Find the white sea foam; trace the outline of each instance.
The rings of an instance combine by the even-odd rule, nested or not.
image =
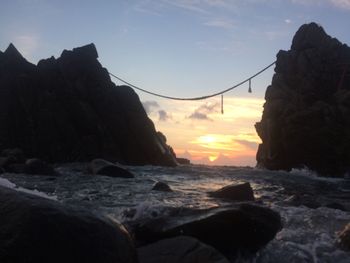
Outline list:
[[[26,193],[42,197],[47,199],[56,200],[57,202],[57,196],[53,195],[48,195],[35,189],[33,190],[28,189],[21,187],[17,187],[16,184],[13,183],[7,179],[3,178],[0,177],[0,186],[2,186],[13,189],[17,191]]]
[[[346,223],[350,221],[350,217],[349,213],[338,210],[330,209],[326,208],[310,209],[306,207],[281,207],[275,206],[274,209],[279,210],[284,222],[284,228],[279,232],[274,240],[268,244],[266,248],[260,252],[254,260],[254,262],[266,263],[269,262],[296,262],[332,262],[349,263],[350,254],[337,248],[337,233]]]

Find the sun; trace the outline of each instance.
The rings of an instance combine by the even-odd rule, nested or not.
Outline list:
[[[211,162],[215,161],[218,157],[219,156],[209,156],[208,158],[210,161]]]

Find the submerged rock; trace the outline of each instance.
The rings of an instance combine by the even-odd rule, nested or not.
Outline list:
[[[209,195],[213,197],[228,199],[235,201],[253,201],[255,200],[253,190],[251,187],[250,183],[242,183],[244,184],[239,184],[229,185],[222,188],[214,192],[210,192]]]
[[[159,182],[161,181],[157,182],[156,182],[152,188],[152,190],[159,191],[168,192],[172,192],[172,190],[169,185],[163,182]]]
[[[214,247],[230,260],[236,258],[238,254],[245,255],[250,255],[255,253],[273,239],[276,234],[282,227],[281,216],[276,212],[267,208],[249,204],[240,204],[235,208],[229,209],[213,209],[189,214],[181,216],[177,214],[177,219],[172,218],[168,219],[161,218],[149,222],[131,226],[136,240],[139,245],[145,245],[162,239],[185,235],[193,237],[204,243]]]
[[[95,160],[91,161],[89,169],[92,174],[97,175],[103,175],[111,177],[134,178],[134,176],[131,172],[124,168],[116,164],[114,164],[105,160],[101,159],[93,159]]]
[[[182,236],[173,238],[161,240],[146,246],[138,248],[138,252],[139,258],[140,263],[159,263],[163,262],[172,263],[228,263],[230,262],[226,259],[216,250],[214,248],[204,244],[194,238],[186,236]]]
[[[117,262],[124,263],[132,263],[137,262],[135,249],[128,233],[123,226],[116,222],[96,216],[86,211],[64,206],[57,202],[28,194],[15,191],[0,186],[0,262],[22,263],[25,262],[29,263],[48,262],[56,263],[69,262],[113,263]]]
[[[301,168],[305,166],[321,175],[328,176],[343,176],[350,168],[350,121],[349,117],[350,111],[350,48],[344,44],[326,34],[323,28],[315,23],[302,25],[294,37],[290,51],[278,51],[275,72],[271,85],[266,88],[264,109],[261,121],[255,125],[258,134],[262,141],[257,153],[258,166],[274,170],[290,170],[294,168]]]
[[[136,93],[129,86],[116,86],[111,80],[107,69],[103,68],[97,59],[98,55],[95,46],[91,44],[68,51],[64,50],[59,58],[51,57],[34,65],[25,60],[12,44],[0,55],[0,150],[19,147],[29,156],[34,156],[50,163],[84,161],[89,161],[95,158],[101,158],[126,164],[135,165],[176,165],[175,157],[168,146],[158,135],[152,122],[148,117]]]

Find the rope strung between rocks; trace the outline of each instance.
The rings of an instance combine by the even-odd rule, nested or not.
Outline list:
[[[109,72],[108,73],[113,77],[117,79],[127,85],[133,88],[148,94],[159,97],[172,100],[192,101],[208,99],[209,98],[224,94],[242,85],[247,82],[249,82],[249,87],[248,92],[251,93],[251,79],[255,78],[256,77],[271,67],[277,62],[275,60],[274,62],[270,64],[255,74],[235,85],[227,89],[211,94],[198,97],[174,97],[160,94],[149,91],[141,88],[128,82],[117,76]],[[223,98],[222,96],[222,100],[223,102]],[[222,107],[222,111],[223,113],[223,109]]]

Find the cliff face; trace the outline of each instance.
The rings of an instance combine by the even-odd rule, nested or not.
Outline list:
[[[278,51],[275,72],[271,85],[266,89],[264,109],[261,121],[256,124],[256,129],[263,143],[259,147],[257,154],[258,166],[270,169],[283,169],[288,170],[305,166],[325,176],[342,176],[350,170],[350,47],[327,35],[322,27],[314,23],[302,25],[295,35],[290,51]]]
[[[88,161],[94,158],[103,158],[113,161],[118,161],[125,164],[138,165],[150,164],[157,165],[175,165],[175,161],[163,139],[159,137],[152,122],[147,116],[137,95],[130,87],[114,85],[111,81],[107,70],[100,65],[96,49],[93,44],[74,49],[70,51],[64,50],[59,59],[53,57],[40,61],[37,66],[26,61],[11,43],[5,52],[0,52],[0,149],[19,147],[29,156],[34,156],[51,162]]]

